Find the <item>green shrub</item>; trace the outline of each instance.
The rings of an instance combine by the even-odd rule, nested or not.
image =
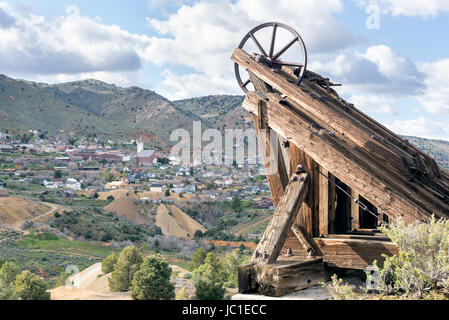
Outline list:
[[[402,220],[393,221],[386,225],[381,226],[380,230],[394,242],[399,247],[399,255],[386,256],[382,268],[379,268],[379,279],[377,289],[371,293],[366,287],[361,294],[357,294],[334,275],[331,285],[326,285],[334,299],[357,299],[365,297],[370,293],[378,297],[384,297],[406,299],[449,299],[449,220],[432,218],[426,223],[414,223],[408,224]],[[377,266],[376,260],[373,265]]]
[[[386,257],[383,268],[380,271],[381,276],[380,287],[381,292],[387,294],[404,292],[407,297],[414,298],[422,298],[424,293],[434,290],[443,289],[447,291],[449,288],[449,220],[445,219],[438,220],[433,216],[428,223],[419,223],[407,224],[402,220],[391,223],[387,226],[383,226],[379,229],[385,234],[399,247],[399,256]]]
[[[0,300],[7,300],[12,298],[14,289],[14,282],[17,276],[20,272],[19,267],[15,263],[7,261],[1,266],[0,271]]]
[[[26,270],[20,274],[16,277],[14,291],[14,298],[20,300],[50,300],[50,293],[47,292],[48,284],[40,277],[31,273],[30,271]]]
[[[350,286],[341,279],[339,279],[335,274],[331,277],[331,281],[329,284],[325,283],[322,283],[323,287],[327,288],[333,300],[355,300],[359,297],[358,296]]]
[[[195,282],[196,296],[201,300],[219,300],[223,299],[225,293],[225,289],[223,286],[224,283],[221,271],[215,255],[213,252],[209,252],[206,257],[204,263],[193,272],[194,284]]]
[[[200,248],[196,250],[192,257],[192,261],[193,263],[191,267],[191,270],[193,270],[197,268],[204,263],[204,261],[207,255],[206,250],[202,247],[200,247]]]
[[[174,291],[174,287],[170,282],[170,277],[172,270],[162,256],[158,255],[152,255],[145,258],[140,268],[136,273],[132,282],[130,295],[133,299],[140,300],[152,300],[171,299],[175,297]]]
[[[102,271],[105,275],[114,271],[114,267],[117,262],[118,258],[119,257],[115,254],[113,253],[109,255],[102,261]]]
[[[134,247],[131,246],[124,248],[120,254],[116,264],[109,280],[109,287],[112,292],[120,292],[129,291],[134,275],[139,269],[142,262],[142,257],[138,249]]]

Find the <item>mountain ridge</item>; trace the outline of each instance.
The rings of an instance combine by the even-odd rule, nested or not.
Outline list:
[[[201,121],[203,129],[212,128],[222,130],[233,128],[246,129],[252,127],[252,117],[240,107],[245,96],[233,95],[214,95],[171,101],[154,91],[133,86],[126,88],[94,79],[88,79],[57,84],[51,84],[11,78],[5,75],[0,75],[0,131],[7,131],[13,133],[37,130],[53,135],[92,135],[110,137],[133,138],[143,136],[150,147],[166,146],[177,142],[170,142],[170,133],[177,128],[192,130],[193,121]],[[431,156],[443,167],[449,168],[449,141],[406,136],[406,139]]]

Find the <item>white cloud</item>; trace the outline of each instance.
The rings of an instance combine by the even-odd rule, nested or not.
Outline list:
[[[425,88],[423,81],[425,76],[410,59],[394,52],[389,46],[382,45],[368,47],[366,52],[362,53],[351,51],[346,51],[339,54],[332,60],[325,62],[316,61],[310,64],[310,69],[332,77],[333,80],[344,84],[343,92],[362,93],[378,93],[396,95],[416,95],[422,93]]]
[[[428,138],[438,138],[449,139],[449,131],[446,125],[428,119],[421,116],[421,117],[415,119],[407,120],[397,120],[393,122],[386,124],[391,130],[398,134],[404,135],[417,136]]]
[[[18,13],[7,7],[5,10],[12,10],[7,14],[12,17],[15,23],[7,29],[0,29],[0,69],[4,72],[18,74],[37,75],[74,74],[98,72],[120,72],[135,71],[140,69],[145,58],[142,55],[144,48],[151,44],[151,38],[143,35],[133,35],[115,25],[103,25],[99,19],[93,19],[80,15],[78,7],[72,5],[67,7],[65,16],[59,17],[47,22],[44,17],[30,14]]]
[[[161,36],[145,49],[146,58],[160,65],[169,64],[179,64],[189,67],[195,71],[190,77],[195,78],[208,76],[209,89],[200,90],[206,93],[212,93],[215,88],[223,88],[222,79],[234,79],[230,56],[233,50],[246,33],[254,27],[264,22],[271,21],[281,21],[291,26],[299,32],[303,38],[309,51],[316,53],[332,52],[360,43],[362,39],[348,30],[345,25],[334,17],[333,13],[341,11],[344,5],[338,0],[327,0],[321,1],[307,0],[301,1],[300,6],[296,0],[284,0],[275,2],[267,0],[238,0],[234,2],[221,0],[217,1],[201,1],[191,5],[184,5],[165,20],[160,20],[147,18],[148,25],[157,31]],[[186,87],[193,87],[188,83],[178,83],[187,90],[177,90],[189,96],[194,95]],[[234,80],[234,85],[229,93],[241,92]],[[165,82],[171,82],[174,75],[170,72],[170,78]],[[270,43],[264,43],[266,49]]]
[[[422,106],[429,112],[435,114],[449,113],[449,59],[445,59],[430,63],[424,63],[420,68],[427,76],[425,80],[426,89],[423,95],[419,96],[418,99]]]
[[[0,7],[0,29],[7,29],[11,27],[15,24],[15,19],[4,10]]]
[[[202,74],[194,74],[178,75],[173,73],[169,70],[165,70],[163,73],[164,79],[159,85],[156,90],[160,94],[171,100],[178,100],[193,96],[202,96],[212,94],[228,94],[231,92],[235,91],[235,81],[232,79],[216,76],[210,76]]]
[[[373,95],[353,95],[347,100],[352,102],[355,106],[357,108],[366,113],[371,114],[382,114],[393,115],[397,114],[388,102],[387,98],[385,96]]]
[[[438,16],[442,12],[449,12],[449,1],[445,0],[377,0],[376,1],[370,0],[363,0],[358,2],[366,6],[370,4],[378,5],[382,13],[387,13],[396,16],[402,15],[407,16],[430,17],[428,16],[434,17]]]

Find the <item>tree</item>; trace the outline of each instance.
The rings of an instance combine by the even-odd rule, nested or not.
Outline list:
[[[14,289],[14,281],[17,276],[20,272],[19,268],[15,263],[7,261],[8,262],[4,262],[0,269],[0,300],[7,300],[12,298]]]
[[[225,291],[222,271],[213,252],[209,252],[206,257],[205,262],[193,272],[193,274],[196,292],[196,296],[201,300],[219,300],[223,299]]]
[[[198,267],[203,264],[205,259],[207,255],[207,253],[203,247],[199,247],[195,252],[192,257],[192,262],[193,262],[192,266],[192,270],[196,269]]]
[[[20,274],[16,277],[14,289],[14,298],[20,300],[50,300],[50,293],[46,291],[48,290],[48,285],[43,278],[33,274],[30,271],[26,270]]]
[[[93,199],[98,199],[99,195],[96,191],[93,196],[95,198]]]
[[[235,211],[240,212],[241,210],[241,202],[240,198],[236,197],[234,197],[232,201],[232,209]]]
[[[109,255],[102,261],[102,271],[105,275],[114,271],[114,267],[117,262],[118,258],[119,257],[115,254],[113,253]]]
[[[62,172],[60,170],[56,170],[54,173],[54,178],[57,179],[61,179],[62,177]]]
[[[108,201],[113,201],[116,199],[111,195],[110,194],[107,198]]]
[[[194,234],[194,238],[203,238],[203,236],[204,236],[202,231],[200,230],[196,230]]]
[[[121,292],[128,291],[135,273],[138,271],[142,262],[142,257],[138,249],[132,246],[124,248],[120,254],[111,276],[109,280],[109,287],[112,292]]]
[[[170,191],[168,190],[165,191],[165,196],[169,197],[170,195]]]
[[[167,300],[175,297],[174,291],[174,287],[170,282],[170,277],[172,270],[161,255],[151,255],[146,257],[141,266],[138,272],[137,271],[132,282],[130,296],[136,300],[160,300],[162,299]]]

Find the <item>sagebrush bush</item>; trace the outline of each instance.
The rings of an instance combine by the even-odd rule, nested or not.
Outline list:
[[[380,227],[381,231],[389,237],[399,248],[399,256],[386,257],[383,268],[380,270],[381,276],[381,286],[380,290],[385,293],[404,293],[412,298],[422,298],[424,293],[433,290],[449,290],[449,220],[445,219],[436,219],[433,215],[428,223],[417,223],[407,224],[402,220],[397,221]]]
[[[447,299],[449,295],[449,219],[437,219],[433,216],[427,223],[407,223],[400,219],[383,225],[378,228],[398,246],[400,253],[396,256],[386,256],[382,268],[379,268],[380,277],[377,290],[373,293],[378,297],[387,296],[394,296],[404,299]],[[324,285],[334,299],[353,299],[368,298],[369,289],[363,288],[363,293],[357,294],[340,279],[334,276],[331,283]],[[373,264],[377,266],[376,260]]]

